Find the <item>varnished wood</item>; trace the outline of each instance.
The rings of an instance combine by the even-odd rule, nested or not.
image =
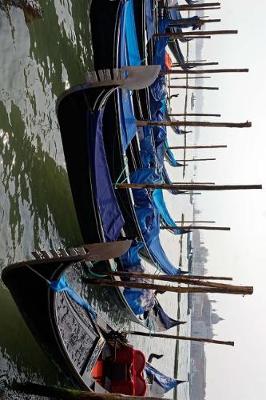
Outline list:
[[[173,335],[152,333],[148,333],[137,331],[128,331],[124,333],[141,336],[147,337],[150,337],[166,339],[182,340],[187,341],[193,341],[205,343],[209,343],[221,345],[234,346],[234,342],[232,341],[224,341],[211,339],[199,337],[190,337],[178,335]]]

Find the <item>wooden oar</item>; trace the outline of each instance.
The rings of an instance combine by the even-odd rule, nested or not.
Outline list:
[[[59,250],[51,249],[48,251],[33,251],[32,254],[39,262],[47,262],[47,260],[58,259],[65,261],[76,262],[84,260],[89,261],[102,261],[119,257],[126,252],[130,247],[133,241],[129,240],[119,241],[101,243],[91,244],[85,244],[79,247],[68,249],[57,249]]]
[[[95,261],[99,261],[111,259],[120,257],[120,256],[128,251],[133,241],[129,240],[124,240],[126,241],[119,241],[100,243],[90,244],[86,244],[82,246],[87,250],[86,259],[88,260]]]

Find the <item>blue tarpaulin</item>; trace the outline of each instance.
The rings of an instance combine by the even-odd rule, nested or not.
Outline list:
[[[156,39],[154,52],[153,63],[157,65],[161,65],[163,69],[165,66],[165,50],[168,43],[169,39],[168,37],[160,37]],[[169,20],[167,19],[160,19],[159,21],[158,28],[158,32],[160,33],[164,33],[168,27],[169,25]]]
[[[138,45],[138,41],[137,36],[135,19],[134,10],[133,0],[128,0],[125,4],[125,27],[126,37],[127,49],[129,64],[134,66],[141,65],[141,60]]]
[[[166,151],[165,153],[166,159],[172,167],[183,167],[184,165],[176,160],[174,155],[172,151],[169,147],[167,140],[166,140],[164,144],[165,146]]]
[[[123,151],[125,152],[128,146],[136,134],[137,132],[136,119],[134,113],[132,101],[132,94],[130,91],[122,89],[119,94],[120,98],[120,111],[121,131],[121,135]]]
[[[165,393],[177,387],[179,384],[184,382],[185,381],[180,381],[165,375],[148,363],[146,363],[145,370],[146,373],[149,379],[152,383],[150,389],[150,396],[155,396],[160,395],[161,398]],[[159,387],[160,388],[156,388],[156,383]]]
[[[165,203],[162,189],[156,189],[153,193],[153,201],[161,217],[165,223],[166,225],[174,227],[173,232],[174,233],[178,235],[183,234],[184,230],[176,226],[175,222],[170,215]]]
[[[62,275],[59,280],[53,281],[50,283],[50,287],[53,291],[58,292],[59,292],[63,291],[67,293],[73,301],[74,301],[84,309],[95,319],[97,315],[96,312],[90,304],[84,299],[72,288],[70,286],[65,276],[63,275]]]
[[[152,201],[149,191],[146,189],[133,189],[133,195],[135,203],[135,209],[139,224],[147,247],[155,263],[167,274],[172,275],[176,275],[181,273],[180,269],[175,267],[168,259],[161,245],[159,237],[160,229],[160,216]],[[154,169],[138,169],[131,176],[131,183],[152,183],[159,182],[161,178],[158,175]]]
[[[103,227],[105,238],[108,241],[115,241],[118,237],[124,224],[124,219],[119,206],[114,192],[113,183],[110,176],[105,150],[102,129],[104,109],[92,113],[88,112],[87,116],[88,136],[88,150],[90,154],[91,162],[92,182],[96,200]]]
[[[128,0],[123,6],[123,10],[121,14],[119,46],[119,67],[130,66],[137,66],[141,64],[136,32],[134,15],[133,4],[133,0]],[[120,109],[121,131],[121,136],[123,151],[125,151],[133,138],[136,134],[137,130],[136,124],[136,120],[134,115],[131,91],[125,90],[119,90]]]
[[[155,32],[155,24],[153,10],[153,0],[145,0],[145,14],[146,24],[147,38],[148,42],[152,37]]]

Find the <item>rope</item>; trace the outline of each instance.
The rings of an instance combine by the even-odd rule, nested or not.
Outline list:
[[[91,263],[91,266],[90,266],[86,264],[88,274],[94,277],[99,278],[104,278],[108,276],[103,274],[99,274],[95,272],[94,273],[91,269],[99,262],[94,262],[96,263]]]
[[[126,165],[121,172],[115,183],[114,187],[115,185],[115,189],[119,183],[124,183],[126,179],[125,177],[121,182],[119,182],[122,176],[126,169]]]

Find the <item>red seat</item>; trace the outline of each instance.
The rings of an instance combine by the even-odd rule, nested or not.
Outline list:
[[[114,358],[112,362],[111,366],[116,373],[112,373],[111,386],[111,393],[119,393],[127,395],[131,395],[144,396],[146,392],[146,383],[143,376],[143,371],[145,367],[146,362],[144,354],[140,350],[135,350],[131,347],[127,346],[123,346],[117,350]]]
[[[100,359],[96,362],[96,364],[92,370],[91,374],[94,380],[101,381],[104,375],[104,361]]]

